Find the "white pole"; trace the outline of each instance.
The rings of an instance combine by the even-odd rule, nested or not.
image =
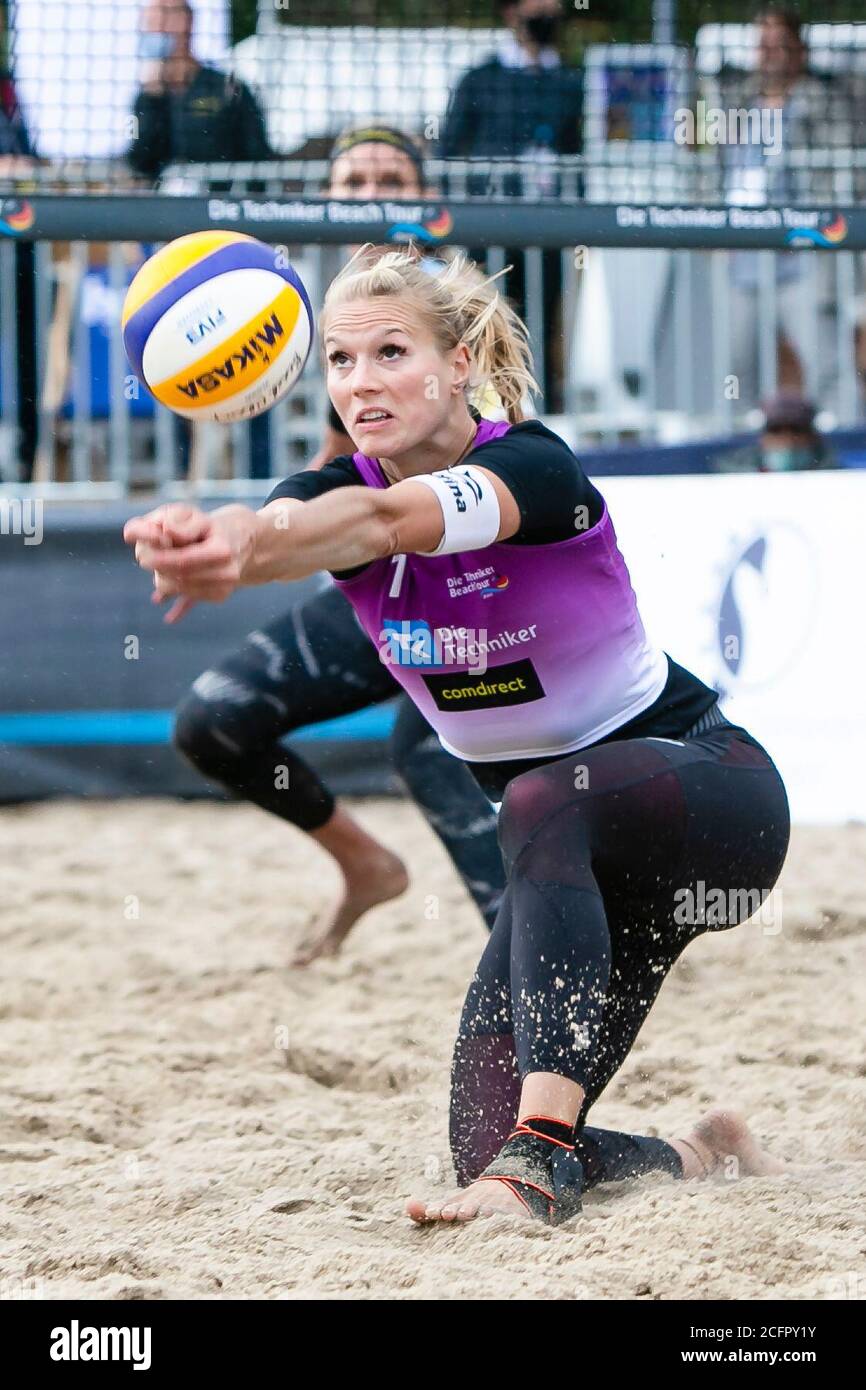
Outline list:
[[[652,21],[652,41],[657,44],[673,44],[675,40],[676,18],[676,0],[653,0]]]

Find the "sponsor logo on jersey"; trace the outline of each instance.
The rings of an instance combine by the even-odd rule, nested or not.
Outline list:
[[[480,591],[482,596],[486,598],[502,592],[508,587],[509,581],[508,577],[497,573]]]
[[[399,619],[383,619],[379,640],[380,659],[386,664],[417,667],[424,666],[438,667],[452,665],[467,666],[470,672],[483,673],[487,668],[489,654],[534,641],[537,634],[536,623],[514,631],[505,629],[490,637],[487,629],[476,629],[456,626],[440,627],[433,630],[425,620]]]
[[[527,659],[491,668],[481,677],[472,672],[423,675],[422,679],[433,697],[438,709],[450,712],[459,712],[511,706],[532,702],[544,698],[545,693],[531,659]]]
[[[509,578],[499,573],[493,566],[485,566],[477,570],[465,572],[461,575],[447,577],[446,581],[449,597],[458,598],[477,592],[486,598],[501,592],[509,586]]]
[[[478,674],[486,670],[487,629],[439,628],[433,631],[426,620],[397,620],[383,619],[379,650],[380,658],[384,664],[415,667],[422,666],[440,667],[455,664],[465,666]]]

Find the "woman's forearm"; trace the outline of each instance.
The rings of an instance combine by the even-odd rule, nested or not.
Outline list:
[[[228,506],[213,514],[230,537],[236,536],[241,563],[241,585],[248,586],[301,579],[323,569],[347,570],[396,551],[396,530],[380,493],[361,486],[335,489],[324,496],[306,503],[295,499],[276,500],[255,514],[243,507]]]

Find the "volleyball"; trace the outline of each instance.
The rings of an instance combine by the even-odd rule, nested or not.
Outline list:
[[[159,402],[185,418],[230,423],[259,415],[290,391],[302,373],[313,340],[314,324],[309,298],[300,278],[288,263],[285,251],[238,232],[205,231],[179,237],[147,259],[128,288],[121,317],[124,347],[135,374]]]

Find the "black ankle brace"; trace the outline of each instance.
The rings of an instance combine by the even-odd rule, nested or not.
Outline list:
[[[546,1116],[527,1116],[517,1124],[498,1155],[477,1180],[503,1182],[518,1198],[532,1215],[550,1225],[559,1225],[580,1211],[583,1182],[583,1167],[574,1150],[573,1126]]]

